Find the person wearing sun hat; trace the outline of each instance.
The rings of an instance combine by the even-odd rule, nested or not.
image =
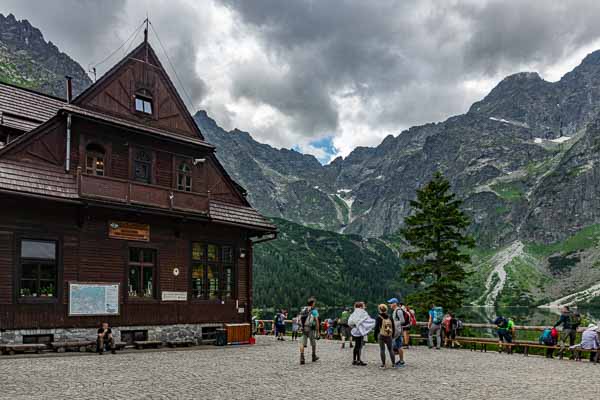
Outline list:
[[[600,342],[599,333],[600,329],[595,323],[591,323],[583,333],[581,343],[575,346],[570,347],[571,350],[595,350],[600,349]],[[592,362],[597,361],[597,351],[590,351],[590,361]]]

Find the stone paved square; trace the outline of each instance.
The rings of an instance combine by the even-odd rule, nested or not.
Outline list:
[[[466,350],[430,350],[425,347],[413,347],[407,351],[407,368],[378,370],[379,348],[375,345],[367,345],[365,351],[367,367],[352,367],[350,349],[341,350],[335,341],[319,340],[320,362],[299,366],[297,344],[290,341],[278,342],[271,337],[259,337],[255,346],[133,352],[99,356],[94,354],[13,358],[0,357],[0,399],[228,399],[297,399],[308,398],[333,400],[395,398],[418,399],[506,399],[590,398],[600,395],[600,365],[581,362],[547,360],[542,357],[473,352]]]

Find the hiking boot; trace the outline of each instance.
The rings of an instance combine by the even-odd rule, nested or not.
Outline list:
[[[300,357],[300,364],[303,365],[305,364],[305,359],[304,354],[301,354]]]
[[[111,354],[116,354],[116,351],[115,350],[111,350]]]
[[[315,356],[317,355],[313,353],[312,356],[312,362],[315,362],[319,360],[319,357]]]
[[[352,365],[356,366],[357,364],[358,366],[358,362],[354,360],[352,363]]]
[[[385,364],[383,364],[379,366],[379,369],[385,369],[386,368]]]
[[[365,363],[362,361],[358,361],[356,365],[361,366],[367,366],[367,363]]]

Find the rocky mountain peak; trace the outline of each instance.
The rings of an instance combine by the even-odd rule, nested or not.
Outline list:
[[[582,60],[581,65],[593,65],[600,66],[600,50],[596,50],[589,54]]]
[[[80,65],[59,49],[50,41],[46,42],[40,30],[32,25],[26,20],[18,20],[12,13],[5,16],[0,13],[0,80],[26,87],[59,97],[65,97],[65,74],[73,77],[73,89],[75,95],[81,92],[92,83],[89,77]]]

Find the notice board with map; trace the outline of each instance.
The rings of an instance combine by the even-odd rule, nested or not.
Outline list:
[[[85,316],[108,315],[119,315],[119,289],[120,285],[117,283],[81,283],[69,282],[69,316]]]

